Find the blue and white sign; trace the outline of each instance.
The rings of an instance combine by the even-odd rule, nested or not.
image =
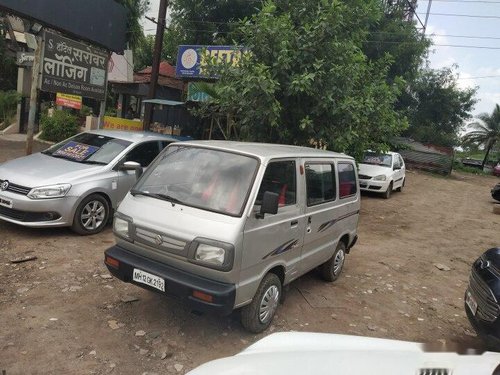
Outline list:
[[[193,45],[183,45],[179,47],[177,58],[176,71],[176,77],[187,78],[210,78],[208,72],[204,71],[211,59],[215,59],[216,63],[227,63],[233,65],[238,65],[242,55],[245,51],[242,47],[234,46],[215,46]]]

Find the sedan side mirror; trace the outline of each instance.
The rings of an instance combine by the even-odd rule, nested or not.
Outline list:
[[[263,197],[260,212],[255,216],[259,219],[263,219],[265,216],[265,214],[277,214],[278,210],[279,200],[279,194],[267,191],[265,191]]]
[[[138,163],[133,161],[128,161],[124,163],[119,167],[119,170],[126,171],[135,171],[136,177],[136,179],[139,179],[143,172],[142,166]]]

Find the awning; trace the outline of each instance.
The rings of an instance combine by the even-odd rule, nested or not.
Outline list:
[[[183,102],[169,100],[159,99],[148,99],[141,102],[146,103],[148,103],[155,104],[173,106],[176,106],[186,104]]]

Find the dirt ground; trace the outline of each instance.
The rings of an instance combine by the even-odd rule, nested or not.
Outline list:
[[[457,174],[446,178],[408,171],[406,189],[386,200],[373,195],[363,196],[359,231],[360,239],[347,259],[343,275],[335,284],[324,283],[314,271],[293,283],[269,331],[259,335],[248,334],[241,326],[237,312],[226,318],[194,314],[182,303],[110,278],[103,262],[103,251],[115,242],[110,227],[97,236],[79,237],[67,229],[35,230],[0,222],[0,372],[5,369],[7,374],[123,374],[184,373],[206,361],[235,354],[271,332],[295,330],[359,335],[424,342],[448,341],[477,348],[480,344],[465,316],[463,297],[471,264],[485,249],[500,245],[500,216],[492,213],[493,202],[488,192],[498,178]],[[22,154],[23,145],[0,141],[0,161]],[[12,265],[9,260],[26,255],[36,256],[37,260]],[[449,271],[438,270],[435,263],[450,267]]]

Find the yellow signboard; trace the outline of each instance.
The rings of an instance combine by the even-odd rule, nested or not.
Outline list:
[[[140,131],[144,130],[143,129],[143,123],[140,121],[132,120],[121,118],[116,117],[104,116],[103,129],[112,130]]]

